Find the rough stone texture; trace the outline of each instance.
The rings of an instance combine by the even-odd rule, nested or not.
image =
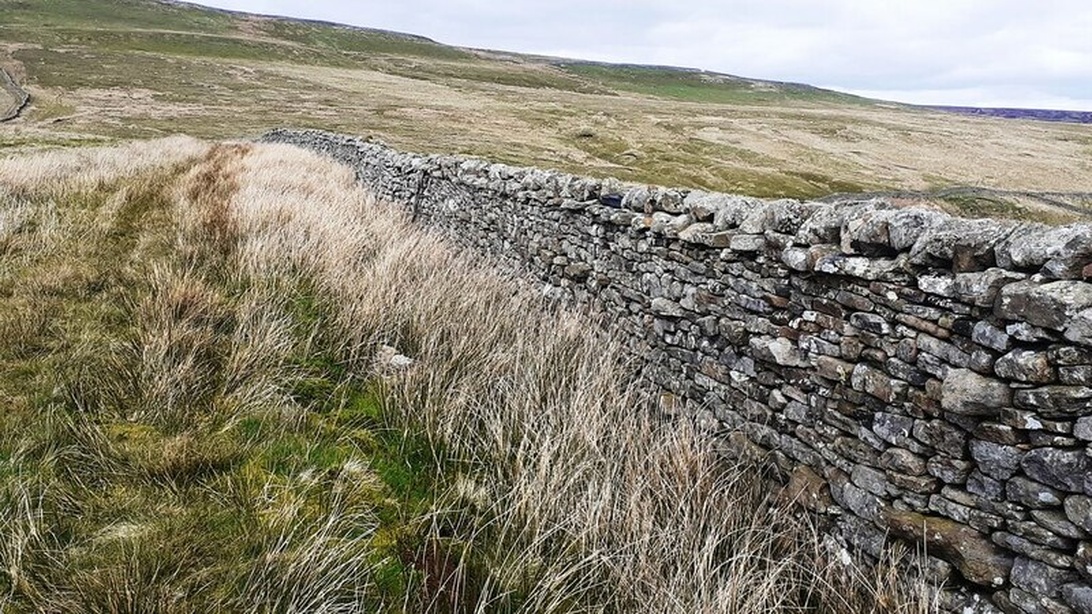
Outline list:
[[[379,144],[315,131],[274,131],[263,140],[296,144],[328,155],[354,168],[360,183],[381,199],[404,204],[414,219],[539,284],[544,295],[601,312],[643,366],[638,379],[669,394],[675,414],[699,407],[726,432],[726,449],[775,464],[789,480],[783,496],[829,518],[836,532],[863,556],[877,553],[886,533],[921,545],[968,582],[957,589],[974,596],[971,612],[1087,612],[1092,598],[1092,466],[1092,284],[1085,280],[1092,256],[1092,227],[1082,224],[1055,230],[1041,225],[952,218],[936,211],[895,208],[881,201],[826,204],[758,200],[731,195],[633,185],[449,156],[405,154]]]
[[[941,405],[944,410],[958,414],[974,416],[996,416],[1002,408],[1011,405],[1012,391],[1003,381],[985,377],[967,369],[951,369],[943,379]]]

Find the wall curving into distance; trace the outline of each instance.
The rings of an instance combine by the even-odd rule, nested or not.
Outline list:
[[[761,454],[779,467],[805,506],[835,519],[840,535],[861,552],[877,555],[886,539],[899,538],[927,544],[932,573],[965,581],[976,600],[949,599],[949,607],[970,612],[1092,612],[1092,282],[1092,225],[1057,227],[1003,221],[963,219],[921,208],[897,208],[882,201],[821,204],[634,185],[459,157],[410,154],[353,138],[321,132],[277,130],[262,138],[320,151],[354,168],[361,183],[379,197],[410,206],[416,219],[537,278],[548,291],[604,312],[645,366],[645,376],[722,428],[730,448],[741,454]]]

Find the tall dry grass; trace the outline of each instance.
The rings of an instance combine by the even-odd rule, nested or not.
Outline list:
[[[262,278],[302,275],[312,279],[335,308],[341,355],[353,358],[355,369],[364,370],[381,345],[392,344],[417,360],[416,366],[389,380],[389,408],[403,429],[421,429],[450,455],[478,469],[450,493],[454,510],[469,504],[480,508],[462,531],[481,540],[471,545],[446,535],[444,513],[437,512],[434,545],[453,559],[448,599],[471,604],[469,611],[487,611],[512,593],[522,592],[522,611],[776,612],[812,605],[823,611],[930,611],[929,591],[890,577],[879,583],[829,558],[805,520],[771,503],[765,485],[748,468],[724,465],[709,441],[684,422],[662,423],[647,400],[631,389],[622,346],[587,319],[548,307],[539,298],[435,237],[411,227],[397,210],[372,201],[355,187],[351,171],[291,147],[262,145],[244,157],[230,209],[238,227],[238,260],[245,275]],[[485,573],[471,569],[469,550],[489,563]]]

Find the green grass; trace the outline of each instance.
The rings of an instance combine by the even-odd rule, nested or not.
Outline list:
[[[765,104],[795,102],[835,102],[845,104],[863,104],[871,101],[849,95],[798,84],[763,82],[747,79],[717,76],[707,73],[650,67],[573,63],[563,65],[564,70],[597,82],[605,87],[688,102],[726,104]]]
[[[262,561],[286,547],[298,556],[358,557],[361,566],[330,589],[336,595],[373,585],[375,611],[395,606],[422,578],[403,558],[420,547],[422,519],[438,500],[441,455],[422,437],[389,426],[382,386],[355,380],[334,355],[315,345],[314,331],[329,315],[307,283],[284,287],[264,299],[275,305],[288,298],[287,320],[293,343],[287,353],[260,366],[263,372],[281,375],[260,385],[284,388],[284,405],[247,402],[226,381],[246,315],[239,311],[261,288],[217,284],[218,271],[200,270],[158,281],[157,268],[185,266],[171,245],[175,232],[168,194],[178,175],[160,172],[85,192],[62,194],[54,210],[51,195],[25,197],[39,214],[1,246],[8,265],[0,268],[0,371],[0,508],[0,532],[7,541],[28,535],[18,515],[26,504],[47,543],[28,542],[15,560],[0,552],[0,605],[5,613],[57,608],[63,611],[237,611],[251,599],[249,582],[285,583],[264,590],[292,590],[292,571]],[[176,382],[202,392],[182,394],[180,414],[166,413],[154,381],[173,374],[147,371],[161,327],[177,330],[172,351],[199,356],[199,372]],[[310,539],[349,540],[357,544],[348,551],[334,542],[311,553],[302,551]],[[40,240],[46,223],[58,223],[63,236],[53,243]],[[167,321],[160,320],[155,306],[168,300]],[[185,369],[185,361],[163,363],[164,369]],[[283,544],[285,530],[297,538]]]
[[[233,27],[233,21],[228,15],[199,8],[138,0],[0,0],[0,25],[14,25],[24,28],[29,27],[46,28],[73,26],[103,28],[180,30],[198,32],[227,32]]]

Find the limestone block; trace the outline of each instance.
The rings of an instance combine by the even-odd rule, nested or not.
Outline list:
[[[1031,324],[1055,330],[1063,330],[1070,324],[1070,320],[1080,312],[1092,307],[1092,284],[1079,281],[1058,281],[1040,285],[1032,280],[1010,284],[1002,288],[995,310],[998,317],[1010,320],[1024,320]]]
[[[956,414],[974,416],[997,416],[1003,407],[1010,406],[1012,401],[1012,391],[1007,385],[994,379],[985,377],[967,369],[954,369],[949,372],[943,381],[941,392],[941,408]]]

